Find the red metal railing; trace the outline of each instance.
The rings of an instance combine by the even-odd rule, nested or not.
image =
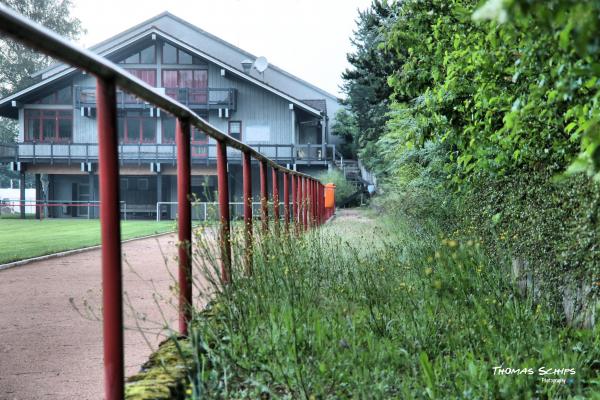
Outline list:
[[[190,135],[192,125],[217,140],[217,166],[220,213],[220,241],[221,277],[224,284],[231,282],[231,252],[227,157],[227,146],[242,151],[245,235],[246,273],[252,273],[252,220],[251,159],[258,160],[260,167],[262,232],[268,231],[268,191],[267,170],[270,165],[272,172],[273,221],[277,227],[279,223],[279,200],[278,175],[283,174],[285,229],[292,223],[297,227],[297,232],[322,223],[326,216],[325,208],[317,206],[323,202],[323,185],[312,177],[286,168],[209,124],[188,108],[153,88],[106,59],[70,43],[54,33],[0,4],[0,31],[19,42],[97,76],[97,116],[99,151],[100,212],[102,247],[102,266],[105,396],[107,400],[123,399],[124,393],[124,380],[121,242],[119,210],[119,171],[117,125],[117,86],[153,105],[166,111],[177,118],[176,131],[177,160],[179,267],[179,331],[186,336],[192,305],[191,262],[192,230],[191,225],[191,180]],[[290,221],[288,179],[292,178],[292,221]]]

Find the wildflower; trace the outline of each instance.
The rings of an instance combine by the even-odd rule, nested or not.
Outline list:
[[[430,268],[426,268],[425,270],[425,274],[428,276],[432,274],[433,270],[433,269],[429,267]]]
[[[458,242],[455,240],[450,240],[447,242],[449,247],[454,248],[458,246]]]

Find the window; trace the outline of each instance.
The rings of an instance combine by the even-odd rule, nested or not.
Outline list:
[[[175,118],[164,117],[162,120],[162,143],[166,144],[170,144],[175,143]]]
[[[173,46],[167,43],[166,42],[163,46],[163,58],[162,62],[165,64],[177,64],[177,49]]]
[[[25,110],[25,141],[48,142],[52,142],[67,143],[72,141],[73,123],[73,111],[67,110]]]
[[[156,70],[154,69],[133,69],[129,68],[131,69],[126,69],[129,73],[148,84],[155,87],[156,85]]]
[[[124,111],[118,118],[118,132],[120,141],[124,143],[156,143],[156,120],[140,111]]]
[[[162,84],[166,89],[166,94],[171,97],[185,104],[206,104],[208,100],[208,71],[204,69],[198,69],[176,70],[168,69],[162,71]]]
[[[69,105],[73,104],[73,100],[72,87],[68,85],[68,87],[63,88],[52,93],[46,96],[41,99],[34,102],[36,104],[54,104]]]
[[[229,128],[228,132],[230,136],[236,139],[241,141],[242,124],[241,121],[229,121]]]
[[[171,117],[163,117],[162,122],[162,144],[171,144],[175,143],[175,127],[176,125],[175,118]],[[192,127],[192,131],[191,144],[204,145],[208,143],[208,136],[203,132],[199,130],[195,127]]]
[[[130,68],[125,70],[151,86],[156,87],[156,69],[132,69]],[[134,104],[143,103],[143,101],[137,97],[126,92],[125,91],[124,98],[124,102],[128,104]]]
[[[162,64],[170,64],[193,65],[199,65],[204,64],[201,59],[190,54],[168,43],[163,43]]]
[[[135,53],[119,62],[121,63],[128,64],[156,64],[156,56],[155,47],[156,46],[152,45],[146,48],[145,48],[139,52]]]
[[[206,133],[197,129],[193,126],[191,134],[191,151],[192,157],[203,157],[201,158],[207,157],[208,153],[208,137]]]
[[[137,181],[137,189],[143,191],[147,191],[149,188],[149,182],[147,178],[139,178]]]

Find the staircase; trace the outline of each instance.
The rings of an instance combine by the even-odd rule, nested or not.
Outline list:
[[[346,180],[358,188],[364,184],[361,178],[360,170],[358,166],[358,162],[355,160],[351,160],[346,159],[342,160],[336,160],[336,165],[338,169],[344,173]]]
[[[360,161],[348,159],[344,159],[340,153],[336,151],[334,159],[335,166],[341,171],[342,171],[347,181],[353,185],[356,189],[354,193],[341,201],[340,206],[344,207],[356,201],[360,197],[362,204],[362,196],[365,195],[370,196],[368,189],[367,191],[368,186],[376,183],[374,175],[368,172],[360,162]]]

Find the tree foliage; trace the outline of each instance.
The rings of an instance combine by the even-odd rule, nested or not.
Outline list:
[[[391,206],[402,211],[405,217],[434,218],[450,227],[449,235],[480,239],[486,248],[500,257],[510,255],[515,262],[530,266],[550,306],[560,308],[568,298],[566,286],[585,288],[599,280],[597,245],[600,233],[598,200],[600,173],[600,36],[600,0],[405,0],[397,3],[383,35],[384,53],[393,58],[396,68],[385,76],[391,89],[384,126],[379,126],[382,135],[361,138],[361,155],[368,158],[394,202]],[[588,300],[577,299],[582,305]]]
[[[47,56],[10,39],[0,38],[0,97],[4,97],[30,84],[34,81],[31,75],[49,65],[52,60]],[[72,0],[0,0],[0,2],[61,35],[75,40],[83,32],[80,20],[70,14],[72,7]],[[0,141],[8,142],[13,141],[16,134],[16,123],[1,118],[0,123]]]
[[[353,36],[352,41],[355,51],[347,56],[351,68],[347,69],[342,75],[344,82],[343,89],[347,95],[346,102],[356,122],[357,131],[354,137],[355,143],[358,150],[367,148],[383,134],[391,89],[387,82],[388,75],[392,74],[397,67],[396,59],[393,54],[386,50],[385,43],[385,33],[395,19],[396,3],[383,0],[374,0],[370,8],[359,13],[357,20],[357,28]]]
[[[385,46],[403,67],[388,77],[392,92],[387,135],[379,143],[380,150],[390,150],[390,141],[398,152],[421,146],[428,140],[443,142],[449,147],[449,171],[455,181],[459,182],[477,172],[483,172],[503,175],[525,167],[537,169],[549,167],[563,169],[570,165],[569,172],[586,170],[595,173],[600,165],[600,139],[598,103],[600,64],[600,47],[596,36],[600,1],[579,2],[560,0],[542,2],[530,0],[506,2],[491,0],[479,8],[480,2],[473,0],[405,0],[399,8],[396,21],[386,35]]]

